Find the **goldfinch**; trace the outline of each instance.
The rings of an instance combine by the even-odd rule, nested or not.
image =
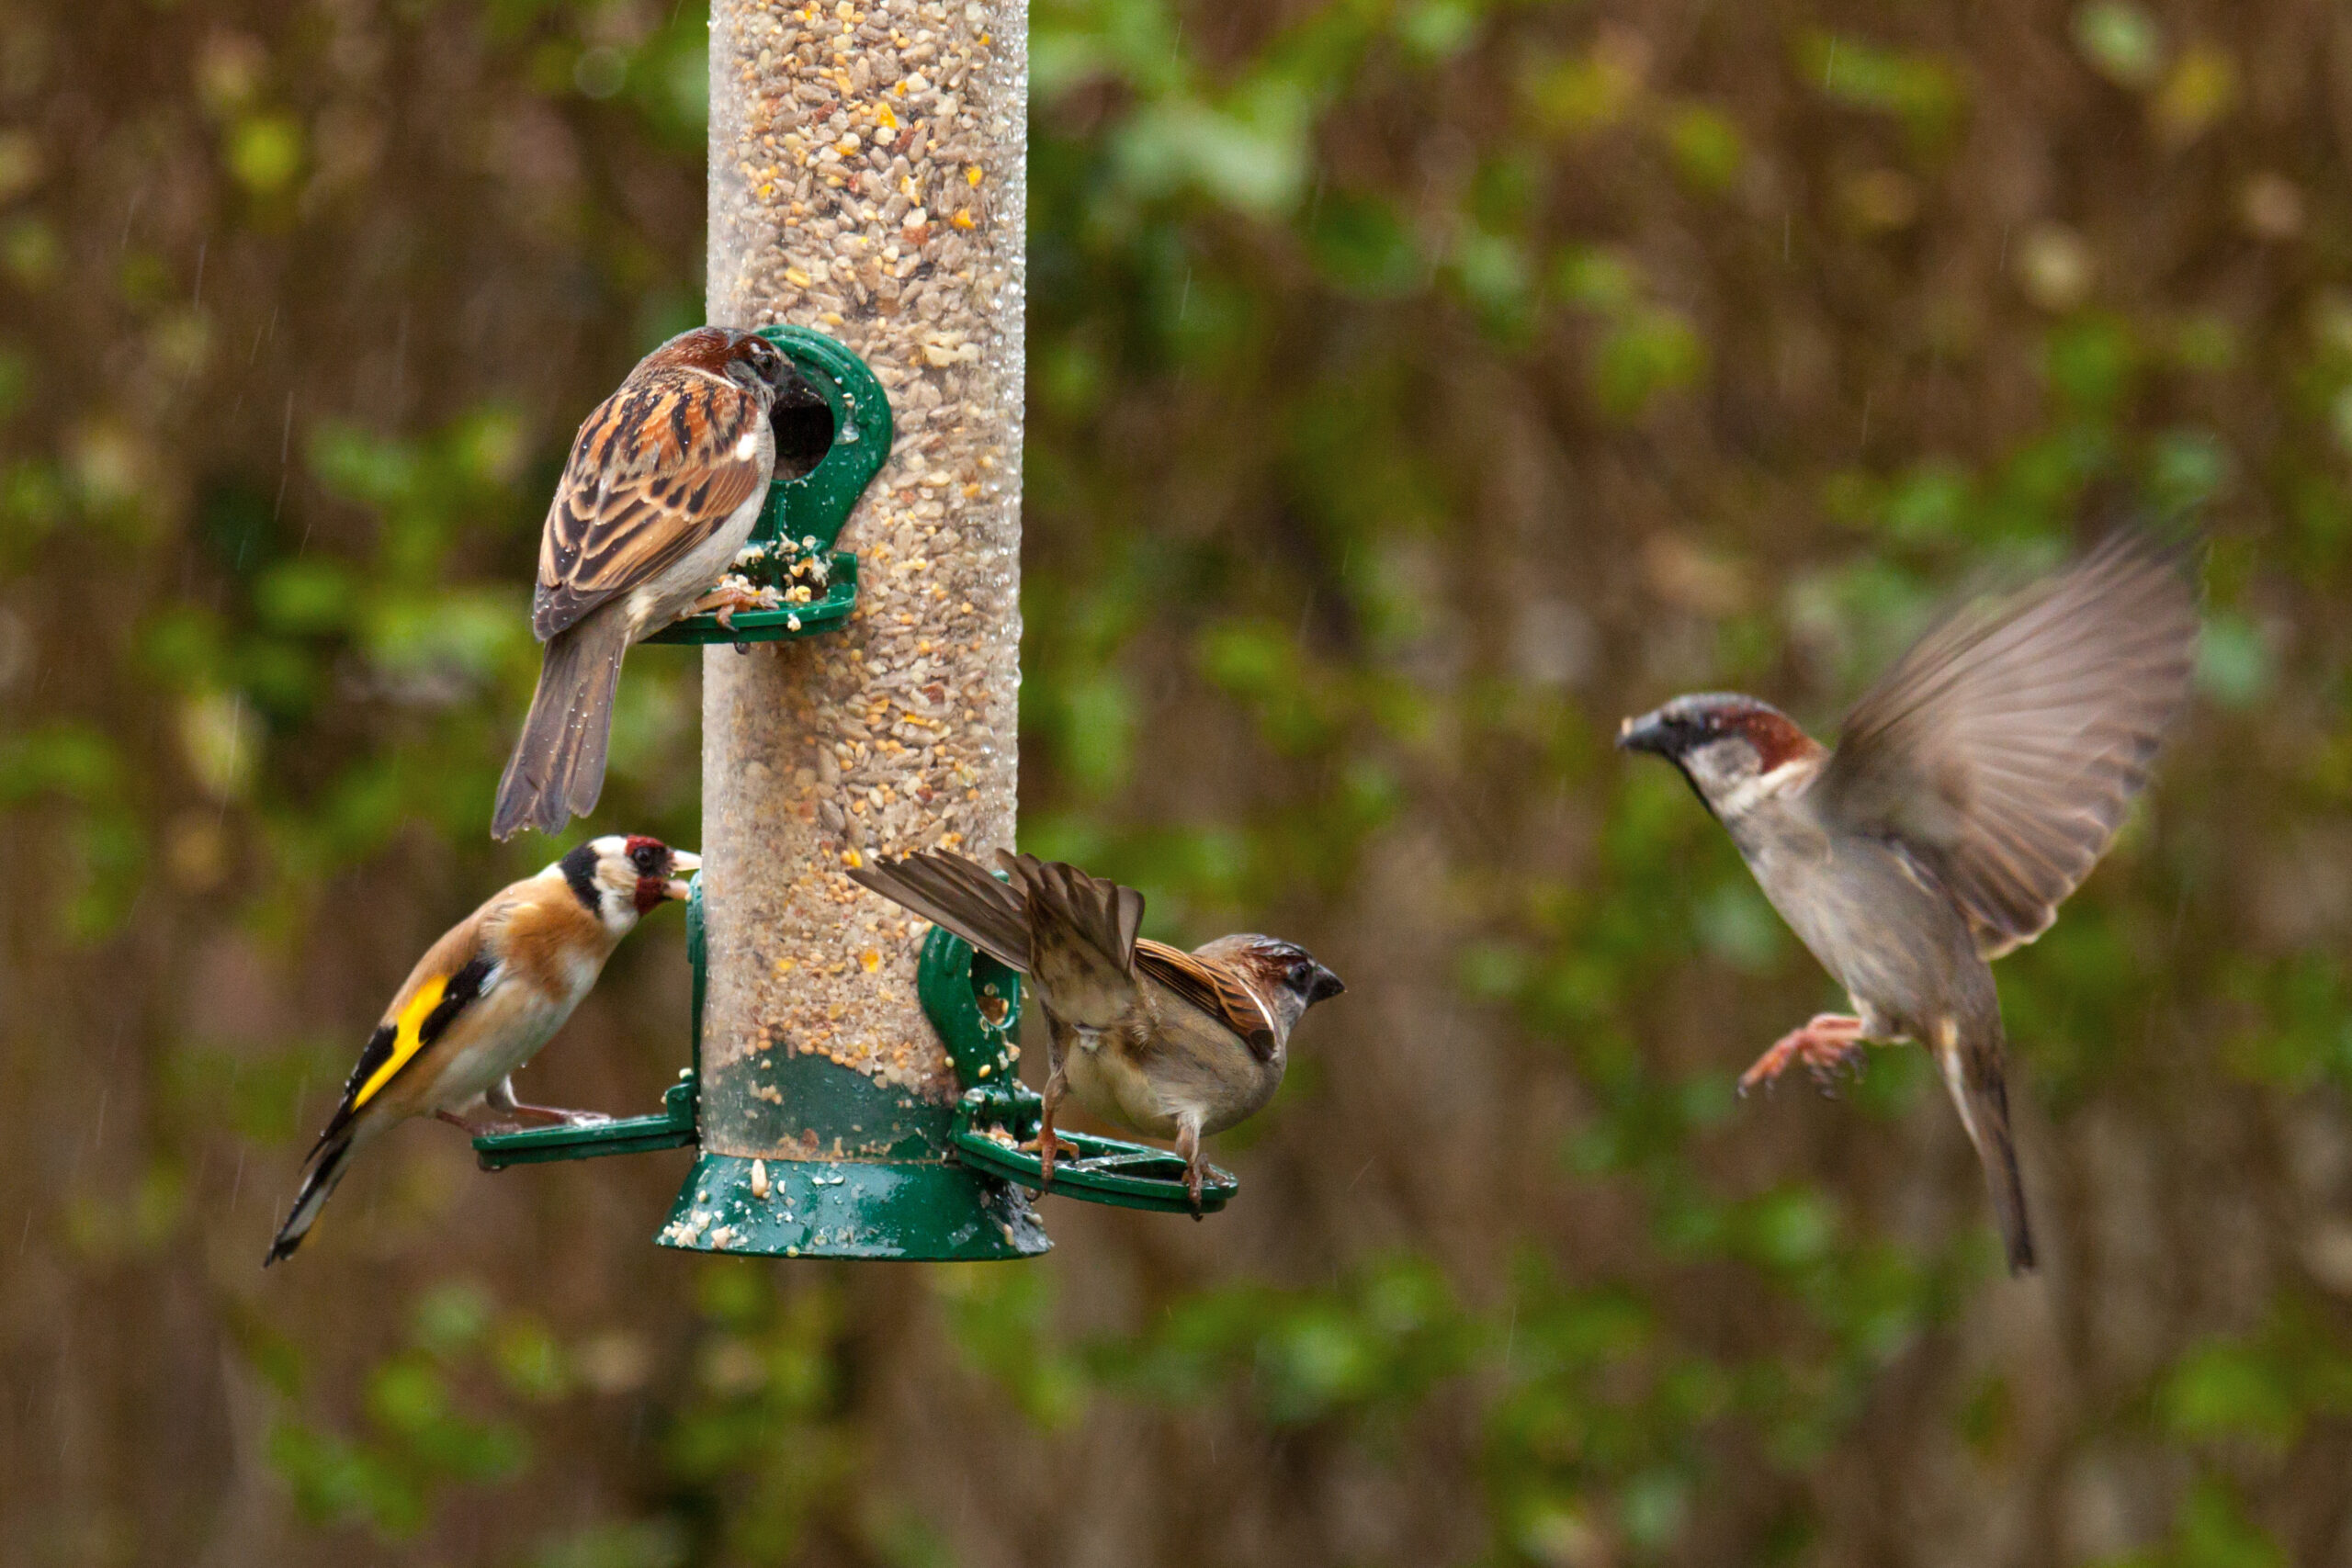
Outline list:
[[[1143,894],[1067,865],[1000,851],[996,860],[1012,880],[1001,882],[974,861],[936,850],[854,868],[851,877],[1030,977],[1049,1022],[1049,1066],[1039,1139],[1041,1179],[1049,1189],[1060,1142],[1054,1134],[1055,1114],[1066,1093],[1108,1122],[1175,1142],[1197,1217],[1205,1169],[1201,1139],[1240,1122],[1270,1100],[1283,1077],[1289,1034],[1307,1009],[1345,990],[1339,977],[1295,943],[1249,932],[1225,936],[1189,953],[1136,935],[1145,908]]]
[[[503,889],[440,939],[422,958],[387,1009],[349,1077],[341,1102],[305,1162],[309,1172],[263,1267],[297,1250],[356,1153],[399,1122],[427,1112],[478,1134],[605,1118],[522,1104],[515,1100],[510,1078],[548,1042],[594,985],[608,957],[642,916],[666,900],[688,897],[684,875],[699,869],[699,858],[648,837],[610,835],[582,843],[542,872]]]

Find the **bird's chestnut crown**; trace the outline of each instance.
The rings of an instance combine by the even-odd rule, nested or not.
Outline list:
[[[1268,937],[1246,937],[1240,960],[1281,1014],[1285,1030],[1312,1005],[1343,993],[1345,987],[1339,976],[1294,942]]]
[[[738,355],[740,341],[747,335],[724,327],[704,326],[683,333],[663,343],[645,357],[647,366],[682,366],[718,375],[728,375],[729,363]]]
[[[1731,790],[1790,763],[1817,755],[1824,750],[1781,712],[1757,699],[1737,694],[1708,693],[1679,696],[1649,714],[1623,721],[1616,743],[1621,750],[1650,752],[1675,763],[1710,808],[1721,806]]]

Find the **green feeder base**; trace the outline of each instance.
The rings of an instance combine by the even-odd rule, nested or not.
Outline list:
[[[1030,1258],[1050,1250],[1051,1244],[1023,1192],[967,1167],[936,1161],[774,1161],[706,1153],[699,1159],[656,1241],[664,1247],[734,1254],[886,1260],[984,1261]]]

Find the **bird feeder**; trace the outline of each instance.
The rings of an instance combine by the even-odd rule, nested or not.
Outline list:
[[[1012,1145],[1035,1134],[1039,1104],[1012,1075],[1019,976],[860,889],[845,874],[867,857],[943,846],[982,854],[1012,842],[1017,758],[1019,502],[1024,294],[1026,17],[1021,0],[877,0],[821,8],[779,0],[713,0],[707,315],[756,327],[796,362],[823,399],[832,429],[779,430],[779,452],[823,450],[808,474],[775,485],[746,573],[794,601],[775,609],[687,619],[651,640],[707,644],[704,659],[703,866],[687,910],[695,1000],[694,1063],[656,1115],[477,1139],[486,1167],[692,1145],[700,1154],[657,1240],[673,1248],[787,1257],[972,1259],[1032,1257],[1051,1246],[1030,1203],[1038,1159]],[[1141,1145],[1067,1134],[1082,1157],[1057,1163],[1054,1193],[1132,1207],[1188,1210],[1176,1156]],[[1234,1183],[1216,1171],[1202,1207],[1222,1206]],[[845,525],[855,528],[855,557],[832,547]]]

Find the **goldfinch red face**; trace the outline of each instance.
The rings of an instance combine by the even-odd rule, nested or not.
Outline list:
[[[645,836],[607,835],[580,844],[542,874],[560,876],[585,908],[613,931],[627,931],[639,917],[669,899],[686,899],[690,889],[684,878],[700,868],[699,857]]]

